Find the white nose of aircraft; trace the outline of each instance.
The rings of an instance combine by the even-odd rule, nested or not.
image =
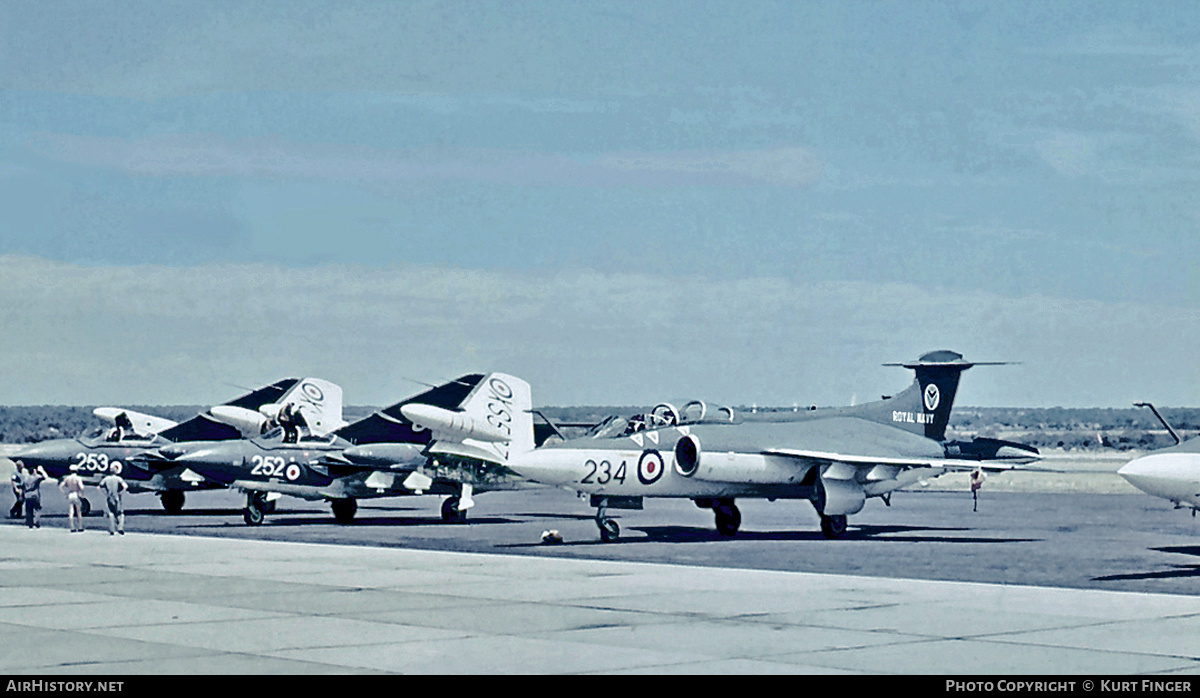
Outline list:
[[[1151,454],[1131,461],[1117,472],[1132,485],[1149,494],[1194,507],[1200,507],[1200,453],[1171,453]]]

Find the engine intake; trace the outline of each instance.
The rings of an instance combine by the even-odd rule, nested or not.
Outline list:
[[[675,466],[678,473],[686,477],[692,477],[699,467],[701,450],[699,440],[693,435],[689,434],[680,438],[675,445]]]

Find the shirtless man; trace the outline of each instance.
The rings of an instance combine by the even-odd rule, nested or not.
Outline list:
[[[78,466],[72,464],[70,473],[62,479],[59,485],[60,490],[67,495],[69,506],[68,516],[71,527],[71,532],[84,532],[83,524],[82,503],[84,484],[77,472]]]

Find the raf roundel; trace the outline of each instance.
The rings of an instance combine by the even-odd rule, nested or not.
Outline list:
[[[300,465],[293,463],[288,465],[285,471],[285,475],[288,480],[295,480],[299,478],[300,474]]]
[[[925,408],[929,411],[935,411],[940,403],[940,392],[937,385],[933,383],[929,383],[924,390],[924,402]]]
[[[639,459],[637,473],[640,482],[644,485],[651,485],[662,477],[665,470],[663,458],[659,452],[653,449],[644,451]]]
[[[324,397],[323,392],[319,387],[311,383],[304,383],[301,387],[302,390],[308,398],[318,403],[322,401]]]

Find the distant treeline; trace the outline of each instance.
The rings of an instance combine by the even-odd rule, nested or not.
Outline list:
[[[1150,411],[1143,408],[995,408],[959,407],[951,414],[950,437],[980,435],[1019,440],[1041,448],[1092,449],[1152,449],[1171,445],[1173,441]],[[32,443],[56,438],[77,436],[106,423],[92,415],[92,406],[50,406],[0,406],[0,443]],[[543,407],[538,410],[554,422],[579,425],[594,424],[612,414],[629,415],[647,412],[651,406],[613,406]],[[1200,408],[1164,408],[1159,410],[1180,435],[1187,438],[1200,433]],[[178,421],[189,419],[207,407],[193,406],[131,406],[130,409]],[[345,419],[352,421],[368,415],[377,408],[369,406],[347,406],[344,412]],[[734,407],[741,412],[790,412],[796,408]]]

